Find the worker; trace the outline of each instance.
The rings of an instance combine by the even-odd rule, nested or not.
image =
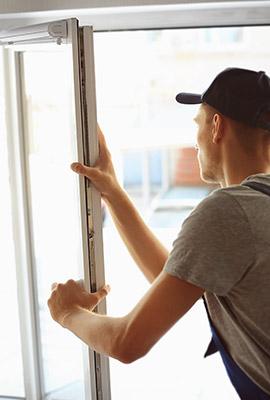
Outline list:
[[[117,318],[98,314],[92,311],[109,292],[107,284],[94,293],[89,293],[74,280],[70,280],[65,283],[54,283],[48,304],[53,319],[76,335],[94,350],[128,364],[144,356],[161,337],[203,297],[213,337],[205,355],[219,351],[230,379],[240,398],[245,400],[270,399],[270,78],[262,71],[258,72],[240,68],[228,68],[218,74],[204,94],[180,93],[175,98],[181,104],[200,104],[195,120],[197,127],[197,152],[201,177],[204,182],[219,184],[219,188],[202,200],[184,222],[170,254],[145,224],[126,193],[118,182],[104,135],[99,131],[100,156],[95,166],[91,167],[76,162],[71,165],[72,170],[90,180],[100,193],[128,250],[151,285],[148,291],[128,314]],[[191,332],[190,347],[194,338],[200,332]],[[133,283],[126,282],[127,287]]]

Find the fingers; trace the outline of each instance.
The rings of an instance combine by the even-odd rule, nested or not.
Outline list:
[[[97,126],[98,136],[99,142],[102,147],[105,147],[106,146],[106,142],[105,137],[102,131],[99,126],[99,125]]]
[[[51,284],[51,291],[58,290],[62,291],[60,290],[64,287],[62,286],[73,287],[78,285],[83,289],[85,289],[84,284],[84,280],[82,279],[76,281],[72,279],[69,279],[65,284],[61,283],[59,283],[55,282]]]
[[[82,164],[78,162],[75,162],[71,164],[71,168],[73,171],[90,178],[96,173],[97,169],[97,167],[105,161],[106,163],[106,160],[110,159],[110,153],[107,147],[105,137],[100,128],[98,124],[97,126],[97,130],[99,143],[99,156],[94,165],[90,167]]]
[[[105,285],[95,292],[91,293],[85,288],[83,279],[75,281],[71,279],[64,283],[58,283],[54,282],[51,286],[52,291],[47,303],[50,309],[52,315],[55,320],[60,320],[57,316],[61,316],[65,312],[68,310],[72,310],[77,307],[85,308],[90,311],[94,310],[99,303],[106,297],[110,290],[110,285]]]
[[[111,154],[107,145],[106,140],[104,135],[98,125],[98,130],[99,148],[99,159],[102,160],[106,160],[110,159],[111,155]]]
[[[85,287],[83,278],[75,281],[75,280],[70,279],[64,284],[60,284],[56,282],[52,283],[51,288],[52,291],[56,289],[61,289],[62,286],[73,287],[78,285],[82,289],[86,290]],[[110,290],[111,289],[109,285],[105,285],[102,287],[97,291],[93,293],[88,293],[91,295],[93,295],[98,299],[96,300],[100,301],[105,297],[106,297]]]
[[[103,133],[98,123],[97,125],[97,131],[99,136],[103,136],[104,137]]]

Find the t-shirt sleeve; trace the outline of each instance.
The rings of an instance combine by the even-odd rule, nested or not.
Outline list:
[[[217,295],[224,296],[240,281],[254,261],[254,245],[252,239],[252,235],[248,220],[243,210],[235,198],[221,189],[214,192],[201,202],[184,222],[181,231],[173,244],[173,248],[169,256],[164,268],[166,272],[189,282]]]

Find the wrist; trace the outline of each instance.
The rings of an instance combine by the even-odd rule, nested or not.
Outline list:
[[[81,307],[77,306],[75,306],[75,307],[69,310],[62,314],[58,321],[64,328],[69,329],[71,328],[72,324],[73,321],[76,316],[80,314],[83,310]]]
[[[125,193],[124,189],[118,183],[114,185],[114,187],[107,193],[105,195],[104,193],[102,197],[104,201],[108,207],[112,206],[116,203],[114,202],[118,202],[120,197],[124,195]]]

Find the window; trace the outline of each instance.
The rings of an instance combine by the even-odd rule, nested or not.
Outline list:
[[[38,322],[40,333],[41,354],[43,370],[45,393],[49,394],[48,398],[54,400],[65,399],[74,391],[78,400],[82,400],[84,396],[82,347],[81,343],[54,323],[50,316],[47,305],[48,293],[50,293],[50,286],[54,281],[61,282],[68,280],[72,275],[76,280],[81,277],[83,266],[83,258],[80,231],[79,189],[76,177],[69,172],[69,165],[77,157],[76,150],[74,99],[72,69],[67,67],[72,65],[71,51],[51,52],[26,51],[21,60],[22,75],[24,83],[23,98],[25,121],[25,129],[27,177],[27,183],[31,203],[32,241],[36,282],[36,292],[38,308]],[[60,368],[60,359],[65,368]]]

